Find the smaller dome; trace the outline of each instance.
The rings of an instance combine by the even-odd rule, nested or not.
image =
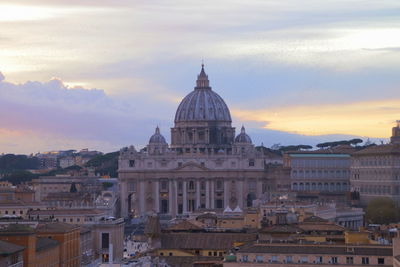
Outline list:
[[[247,143],[251,144],[252,142],[251,138],[246,134],[244,126],[243,127],[242,125],[241,132],[235,139],[235,143]]]
[[[155,132],[151,137],[149,141],[150,144],[155,144],[153,143],[161,144],[159,143],[164,144],[166,144],[167,143],[164,137],[160,134],[160,130],[158,126],[157,125]]]

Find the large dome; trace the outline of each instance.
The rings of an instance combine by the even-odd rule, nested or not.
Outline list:
[[[204,66],[202,65],[201,73],[198,75],[197,84],[194,90],[190,93],[183,99],[178,107],[175,117],[175,122],[198,121],[217,121],[232,122],[230,112],[226,104],[222,98],[216,93],[212,91],[209,85],[209,81],[207,76],[204,70]]]

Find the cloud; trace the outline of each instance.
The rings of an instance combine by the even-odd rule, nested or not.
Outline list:
[[[241,120],[254,121],[264,124],[264,128],[303,135],[314,136],[320,135],[339,134],[351,136],[367,136],[378,138],[386,138],[390,137],[390,130],[394,123],[400,116],[400,99],[393,99],[381,100],[324,105],[290,106],[272,109],[254,110],[233,110],[233,114]]]
[[[397,94],[400,78],[398,74],[400,38],[399,1],[325,0],[323,6],[320,0],[253,0],[249,1],[231,0],[212,1],[180,0],[118,0],[114,1],[98,0],[20,0],[17,5],[10,1],[0,7],[8,6],[8,11],[1,8],[0,69],[7,75],[7,82],[0,74],[0,120],[3,130],[1,134],[20,151],[23,147],[56,148],[60,145],[92,143],[97,147],[117,148],[129,144],[145,144],[155,125],[160,124],[167,140],[177,102],[192,90],[201,59],[205,59],[212,86],[225,100],[237,118],[248,124],[257,122],[250,131],[258,132],[265,142],[269,137],[296,138],[304,135],[287,135],[284,131],[308,134],[324,134],[318,127],[334,133],[351,133],[341,120],[347,116],[340,109],[346,110],[363,124],[353,132],[367,136],[388,136],[383,133],[376,133],[376,124],[362,120],[362,111],[351,110],[349,102],[368,104],[383,100],[381,108],[372,104],[371,109],[365,108],[365,112],[380,114],[375,121],[385,121],[381,129],[391,126],[389,122],[398,112],[393,104],[384,102]],[[313,118],[313,107],[328,111]],[[306,116],[310,122],[298,117],[297,113]],[[268,129],[262,128],[268,120]],[[73,88],[80,83],[83,88]],[[273,116],[277,112],[282,119]],[[61,79],[48,80],[55,76]],[[260,112],[256,118],[254,112]]]
[[[2,139],[0,150],[12,145],[13,150],[4,152],[18,151],[27,153],[32,151],[68,148],[74,145],[91,145],[101,150],[114,150],[137,141],[143,144],[153,130],[151,124],[155,125],[153,114],[142,117],[143,113],[136,110],[135,106],[129,100],[115,99],[106,94],[103,90],[95,89],[87,89],[80,87],[68,87],[59,79],[53,79],[47,82],[28,81],[22,84],[11,83],[4,80],[0,82],[0,135]],[[141,131],[141,127],[146,128]]]

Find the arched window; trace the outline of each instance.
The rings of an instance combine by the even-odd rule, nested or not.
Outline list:
[[[299,189],[300,191],[304,191],[304,184],[302,183],[299,184]]]
[[[312,191],[316,191],[317,187],[316,189],[316,183],[312,183],[311,185],[311,189]]]
[[[297,191],[298,189],[298,184],[297,183],[293,183],[293,186],[292,187],[294,191]]]
[[[341,191],[341,185],[342,184],[338,183],[336,185],[336,191]]]

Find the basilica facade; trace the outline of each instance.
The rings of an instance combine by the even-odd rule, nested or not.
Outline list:
[[[150,138],[146,148],[138,151],[132,146],[121,149],[119,160],[119,174],[121,209],[122,217],[137,216],[154,213],[175,216],[205,209],[222,211],[228,207],[233,210],[253,206],[254,200],[268,198],[268,193],[274,185],[274,181],[269,177],[266,165],[280,159],[272,159],[265,156],[263,152],[257,150],[243,127],[236,136],[229,109],[223,99],[210,88],[209,80],[203,66],[198,76],[194,90],[183,99],[177,109],[174,122],[174,127],[171,128],[171,141],[169,145],[158,127]]]

